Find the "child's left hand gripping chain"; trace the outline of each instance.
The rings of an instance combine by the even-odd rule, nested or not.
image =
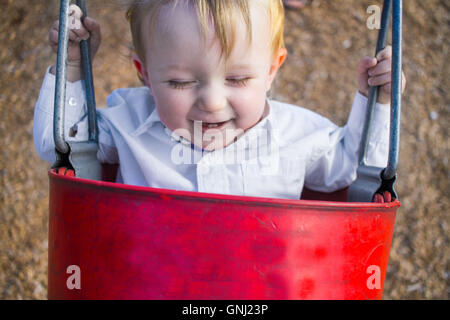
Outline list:
[[[74,82],[81,79],[81,58],[80,41],[90,39],[91,59],[93,60],[99,48],[101,41],[101,32],[99,23],[91,18],[87,17],[82,21],[82,17],[83,13],[79,7],[75,5],[71,5],[69,9],[70,14],[69,25],[70,29],[69,36],[67,70],[67,81]],[[57,19],[54,23],[49,33],[49,43],[54,53],[57,53],[58,49],[59,33],[59,22]],[[56,67],[54,64],[50,69],[50,73],[54,75],[56,74]]]
[[[80,8],[72,3],[69,9],[70,14],[69,25],[70,30],[69,35],[68,62],[69,67],[81,67],[81,55],[79,45],[80,41],[90,39],[91,51],[91,58],[93,59],[99,48],[101,41],[101,36],[100,27],[97,21],[91,18],[87,17],[82,21],[83,14]],[[49,42],[54,52],[56,53],[58,48],[58,42],[59,22],[57,19],[54,23],[49,33]]]
[[[360,62],[358,66],[358,82],[359,92],[368,97],[369,86],[380,86],[377,102],[383,104],[387,104],[390,102],[391,92],[391,83],[392,47],[388,46],[378,53],[376,57],[364,57]],[[404,92],[406,81],[404,73],[402,73],[402,93]]]

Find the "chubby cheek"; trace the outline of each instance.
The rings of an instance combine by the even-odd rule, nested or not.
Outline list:
[[[252,90],[244,90],[240,91],[233,96],[232,106],[234,106],[234,110],[236,114],[236,126],[241,129],[245,130],[249,129],[258,123],[261,118],[263,114],[265,109],[266,93],[263,85],[257,87]]]
[[[178,92],[174,92],[170,89],[154,88],[154,97],[158,112],[162,122],[164,123],[166,127],[173,131],[177,129],[184,128],[189,129],[189,123],[187,119],[187,115],[190,109],[189,104],[189,97],[182,93],[182,91]]]

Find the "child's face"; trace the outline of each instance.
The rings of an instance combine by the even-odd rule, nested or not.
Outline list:
[[[136,55],[135,63],[155,99],[157,110],[162,121],[168,128],[206,150],[220,149],[233,142],[233,140],[258,123],[269,109],[266,103],[266,95],[278,69],[284,60],[286,52],[283,48],[274,60],[271,53],[269,18],[266,9],[254,4],[251,9],[251,17],[253,34],[251,45],[247,38],[247,27],[243,19],[236,24],[235,45],[228,59],[221,55],[221,47],[212,29],[206,37],[206,41],[203,40],[195,10],[179,4],[173,12],[171,7],[163,7],[151,40],[145,40],[146,64],[144,67]]]

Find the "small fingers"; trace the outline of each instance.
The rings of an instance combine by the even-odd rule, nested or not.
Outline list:
[[[87,30],[89,31],[91,39],[91,43],[95,46],[96,44],[100,44],[102,36],[101,35],[101,31],[100,24],[95,20],[91,18],[87,17],[86,17],[84,21],[84,24]]]
[[[82,39],[83,41],[83,38],[79,36],[77,32],[74,30],[70,30],[69,35],[69,40],[73,43],[79,43]]]
[[[82,29],[75,29],[70,31],[70,34],[74,34],[76,38],[75,39],[74,41],[79,42],[82,40],[86,40],[88,39],[90,35],[86,28],[83,27]]]
[[[376,66],[377,62],[377,60],[376,58],[365,56],[367,57],[362,58],[358,66],[358,73],[366,73],[368,69],[373,67]]]
[[[390,77],[390,74],[383,75],[384,77],[384,79],[380,79],[380,82],[385,82],[384,84],[380,84],[380,89],[383,93],[388,94],[390,94],[392,90],[392,85]],[[402,93],[404,92],[406,85],[406,78],[404,74],[402,72]],[[388,81],[386,80],[387,78],[388,80]]]
[[[390,84],[391,80],[391,73],[387,73],[372,77],[371,76],[368,80],[368,84],[371,86],[381,86],[386,84]]]
[[[87,33],[87,36],[81,36],[76,32],[74,30],[70,30],[69,35],[69,41],[70,45],[77,44],[82,40],[87,40],[85,39],[89,38],[89,33]],[[56,48],[58,45],[59,37],[59,33],[57,30],[53,29],[49,32],[49,44],[50,44],[52,48]]]
[[[379,62],[386,59],[390,59],[392,56],[392,46],[387,46],[377,54],[376,57]]]
[[[78,42],[82,40],[87,40],[89,37],[89,32],[84,26],[81,20],[81,18],[83,15],[82,11],[78,6],[73,4],[74,5],[71,5],[69,9],[70,13],[69,26],[72,34],[72,32],[77,36],[75,39],[71,38],[72,41],[74,41]]]
[[[391,72],[391,59],[386,59],[379,62],[378,62],[376,66],[371,68],[368,70],[368,74],[370,77],[379,75]]]
[[[49,42],[51,45],[59,43],[58,42],[58,30],[56,30],[53,28],[52,28],[49,33]]]
[[[59,22],[59,21],[60,20],[56,20],[53,24],[49,32],[48,39],[49,43],[52,47],[58,43]]]
[[[84,24],[87,29],[91,32],[99,33],[100,31],[100,27],[99,23],[95,20],[89,17],[86,17],[84,21]]]
[[[87,40],[90,36],[90,34],[88,30],[81,24],[80,23],[81,27],[77,29],[73,28],[70,28],[69,35],[69,40],[73,43],[77,43],[83,40]],[[59,29],[59,21],[55,21],[49,33],[49,41],[51,45],[56,44],[58,43]]]
[[[55,30],[58,31],[59,29],[59,20],[56,20],[53,24],[51,28],[51,30]]]

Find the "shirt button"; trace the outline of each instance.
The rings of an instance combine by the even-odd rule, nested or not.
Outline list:
[[[73,97],[72,96],[69,100],[69,104],[71,107],[75,107],[77,104],[76,99]]]

